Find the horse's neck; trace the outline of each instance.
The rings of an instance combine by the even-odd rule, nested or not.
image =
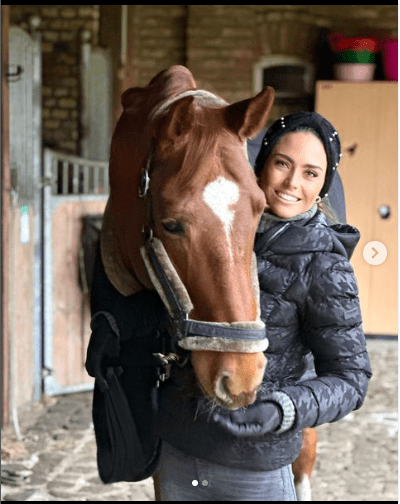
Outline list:
[[[119,292],[125,296],[132,295],[144,288],[142,284],[138,280],[126,267],[121,259],[117,236],[115,234],[115,227],[113,221],[113,216],[110,207],[110,199],[104,212],[101,236],[101,254],[103,263],[108,279]]]

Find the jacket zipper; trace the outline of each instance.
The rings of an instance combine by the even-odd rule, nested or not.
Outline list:
[[[266,245],[270,246],[273,241],[281,234],[282,234],[285,229],[291,224],[289,223],[285,223],[282,227],[277,230],[269,239]]]

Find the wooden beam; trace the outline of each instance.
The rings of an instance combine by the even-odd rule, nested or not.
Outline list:
[[[1,5],[1,166],[1,245],[1,421],[2,427],[10,424],[9,356],[10,328],[10,262],[11,222],[11,186],[10,163],[9,134],[9,105],[8,84],[5,75],[8,68],[9,34],[9,25],[10,5]]]

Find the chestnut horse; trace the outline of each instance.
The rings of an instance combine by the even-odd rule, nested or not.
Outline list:
[[[235,409],[253,403],[262,380],[266,363],[263,351],[268,347],[264,325],[259,318],[259,302],[258,283],[252,250],[259,218],[266,205],[265,195],[260,188],[247,157],[246,139],[255,136],[265,125],[275,97],[272,88],[266,88],[255,97],[230,105],[216,95],[199,89],[189,70],[181,66],[174,66],[154,77],[145,88],[130,88],[122,96],[123,111],[112,138],[110,161],[110,194],[104,217],[101,239],[101,252],[107,276],[120,293],[129,295],[143,288],[157,288],[173,319],[176,314],[154,272],[146,243],[151,243],[153,255],[157,256],[179,299],[179,310],[185,312],[181,326],[193,328],[190,335],[177,330],[179,346],[191,351],[191,358],[197,381],[206,396],[226,408]]]

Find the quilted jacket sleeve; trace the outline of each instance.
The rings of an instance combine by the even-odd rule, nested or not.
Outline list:
[[[327,269],[312,282],[303,310],[304,316],[305,342],[314,355],[317,378],[294,386],[289,386],[281,389],[291,397],[296,409],[295,428],[301,429],[339,420],[352,411],[361,407],[366,395],[369,380],[372,374],[362,326],[357,284],[351,265],[342,257]]]

